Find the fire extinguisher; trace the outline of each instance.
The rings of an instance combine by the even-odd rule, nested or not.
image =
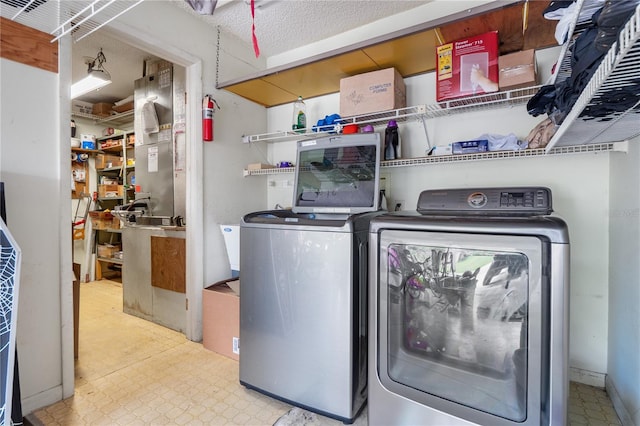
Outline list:
[[[214,133],[214,124],[213,120],[215,107],[220,108],[216,101],[210,95],[206,95],[203,99],[202,112],[202,132],[204,141],[213,141]]]

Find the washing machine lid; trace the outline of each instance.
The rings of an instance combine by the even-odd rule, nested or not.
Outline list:
[[[295,167],[294,190],[292,207],[293,213],[355,214],[376,211],[379,205],[379,192],[381,149],[380,135],[376,133],[361,133],[363,134],[334,135],[298,141]]]
[[[426,190],[420,193],[417,205],[417,211],[424,215],[472,215],[495,216],[526,216],[547,215],[553,213],[551,190],[545,187],[496,187],[494,188],[463,188],[432,190]]]

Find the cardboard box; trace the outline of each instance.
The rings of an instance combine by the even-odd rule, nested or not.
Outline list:
[[[247,170],[255,170],[266,169],[275,168],[275,166],[269,164],[261,163],[252,163],[247,165]]]
[[[537,83],[537,67],[534,48],[533,49],[517,52],[499,57],[499,84],[500,90],[510,90],[527,87],[535,86]]]
[[[100,149],[106,149],[111,148],[118,147],[122,146],[123,142],[123,137],[118,137],[120,138],[111,138],[100,142]]]
[[[456,142],[452,144],[452,154],[467,154],[487,152],[488,150],[488,140],[473,140],[469,141]]]
[[[362,74],[350,77],[344,78],[340,80],[340,117],[346,117],[384,111],[406,107],[406,90],[403,78],[394,67]]]
[[[113,110],[112,108],[112,104],[108,103],[97,103],[93,105],[92,114],[95,115],[103,117],[110,116]]]
[[[123,197],[123,185],[115,185],[111,184],[107,185],[103,185],[99,184],[98,187],[98,195],[100,198]]]
[[[73,101],[72,99],[72,112],[77,113],[88,114],[92,114],[93,108],[93,104],[91,103],[78,100],[74,99]]]
[[[98,211],[90,211],[89,216],[91,220],[93,230],[116,229],[120,229],[120,220],[114,216],[110,212]]]
[[[121,167],[123,162],[123,157],[114,155],[104,154],[97,154],[95,160],[95,169],[101,169],[113,167]]]
[[[121,246],[119,245],[107,244],[98,244],[97,249],[97,255],[98,257],[107,258],[113,258],[115,254],[121,250]]]
[[[202,324],[203,330],[203,344],[204,348],[218,353],[239,361],[239,294],[230,287],[229,284],[239,284],[239,280],[235,278],[221,281],[203,290],[202,306],[203,318]]]
[[[498,35],[497,30],[474,37],[459,40],[436,47],[437,80],[436,85],[436,101],[442,101],[467,96],[479,95],[498,91]]]
[[[432,147],[434,148],[430,151],[429,155],[436,156],[449,155],[453,154],[452,147],[451,143],[448,145],[438,146]]]
[[[126,112],[134,109],[134,101],[131,101],[124,104],[118,106],[114,106],[113,109],[115,112],[120,113]]]
[[[102,169],[106,167],[105,165],[106,163],[106,155],[104,154],[97,154],[95,157],[95,168],[98,169]]]

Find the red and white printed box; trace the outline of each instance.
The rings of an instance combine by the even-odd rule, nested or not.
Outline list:
[[[436,88],[436,100],[441,101],[463,97],[483,94],[498,91],[499,72],[498,61],[498,31],[493,31],[481,35],[451,42],[437,47],[436,52],[437,75]]]

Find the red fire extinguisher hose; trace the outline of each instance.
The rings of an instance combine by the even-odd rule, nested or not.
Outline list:
[[[204,141],[213,141],[214,135],[214,113],[215,107],[220,108],[216,101],[209,95],[205,95],[203,99],[202,112],[202,133]]]

